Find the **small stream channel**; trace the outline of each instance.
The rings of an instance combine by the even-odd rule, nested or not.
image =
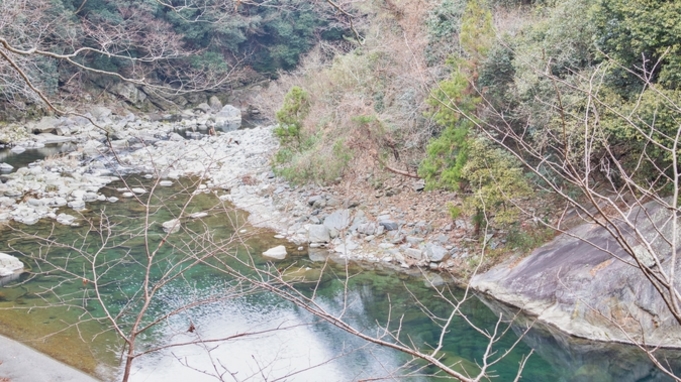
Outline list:
[[[183,277],[163,287],[151,308],[152,314],[160,314],[205,297],[232,296],[211,303],[187,309],[145,333],[139,345],[143,348],[176,344],[201,338],[217,338],[245,332],[265,332],[223,343],[199,344],[163,349],[138,359],[134,364],[132,381],[215,380],[206,374],[227,369],[241,380],[268,380],[286,376],[289,381],[343,381],[411,374],[406,380],[430,380],[434,377],[418,376],[436,371],[416,361],[399,370],[410,359],[403,354],[366,343],[338,329],[316,321],[309,313],[276,296],[262,292],[235,295],[232,279],[211,264],[192,267]],[[120,371],[121,342],[106,321],[101,305],[94,299],[94,286],[81,280],[92,277],[92,259],[101,273],[99,294],[112,312],[121,314],[122,326],[129,325],[138,306],[130,303],[144,274],[144,239],[138,235],[145,224],[144,208],[131,199],[112,203],[91,203],[81,219],[81,227],[66,227],[44,220],[30,227],[14,223],[0,230],[0,250],[21,258],[32,270],[0,287],[0,332],[104,380],[115,380]],[[212,209],[219,201],[209,193],[194,198],[188,212],[211,211],[207,218],[184,223],[191,232],[174,234],[159,255],[160,262],[152,268],[152,279],[158,279],[183,255],[175,249],[210,231],[213,241],[230,238],[236,227],[249,237],[245,245],[230,245],[223,257],[226,262],[253,257],[253,266],[266,267],[271,263],[259,255],[274,245],[286,245],[290,256],[273,264],[280,270],[318,274],[324,268],[324,278],[315,293],[320,304],[336,314],[345,308],[345,319],[367,333],[377,333],[380,324],[402,329],[401,338],[427,349],[436,344],[441,330],[423,311],[446,317],[451,308],[417,270],[409,272],[384,266],[348,264],[326,259],[324,253],[300,251],[293,245],[273,238],[273,233],[244,225],[245,214]],[[669,381],[634,347],[573,339],[536,323],[513,351],[493,368],[498,381],[513,381],[521,359],[535,349],[523,372],[523,381]],[[488,341],[457,316],[445,335],[443,362],[474,373]],[[156,191],[152,205],[164,206],[151,216],[152,227],[148,236],[153,248],[163,236],[159,223],[170,219],[187,198],[182,188],[190,179]],[[461,310],[482,329],[492,331],[500,313],[511,318],[513,310],[494,301],[472,297]],[[26,234],[33,234],[75,247],[50,248],[47,259],[73,274],[51,271],[50,265],[29,258],[47,253],[48,248]],[[513,344],[531,320],[521,317],[496,348],[499,354]],[[57,151],[40,151],[0,157],[17,168]],[[107,250],[99,252],[104,223],[113,224],[112,232],[119,235],[105,243]],[[128,182],[150,188],[150,181],[130,175]],[[678,351],[665,353],[671,363],[679,363]],[[122,182],[117,182],[101,192],[113,195]],[[464,291],[443,283],[459,298]],[[313,293],[309,284],[299,286],[307,293]],[[248,268],[236,263],[235,268],[248,272]],[[289,329],[266,332],[279,326]],[[81,257],[75,249],[81,249],[86,255]]]

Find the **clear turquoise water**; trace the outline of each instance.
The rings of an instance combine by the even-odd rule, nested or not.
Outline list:
[[[151,269],[151,283],[163,280],[163,274],[182,274],[160,289],[143,321],[148,323],[177,308],[179,312],[141,335],[139,349],[149,349],[201,339],[219,338],[236,334],[287,328],[269,333],[247,336],[221,344],[177,346],[155,352],[135,360],[133,381],[214,380],[202,373],[233,372],[241,379],[261,380],[287,376],[286,381],[343,381],[397,374],[410,376],[406,380],[435,380],[438,371],[397,352],[367,344],[328,324],[320,323],[302,308],[269,293],[250,291],[235,284],[235,272],[253,278],[251,266],[316,279],[323,268],[324,278],[314,293],[316,302],[335,315],[344,310],[344,319],[365,333],[380,333],[380,327],[401,328],[399,339],[426,350],[437,344],[441,329],[432,316],[447,317],[452,308],[418,272],[408,273],[385,267],[314,261],[320,259],[272,237],[272,232],[259,231],[245,224],[245,216],[219,204],[214,195],[198,195],[188,207],[188,212],[210,211],[210,216],[199,221],[186,220],[185,231],[170,236],[157,253]],[[20,256],[33,270],[0,289],[0,332],[29,344],[76,367],[106,379],[116,379],[120,369],[121,340],[110,328],[92,281],[97,274],[101,299],[111,315],[119,315],[118,324],[127,331],[140,307],[140,286],[149,250],[156,249],[164,236],[158,224],[176,215],[188,197],[179,183],[171,188],[158,188],[152,203],[148,242],[140,234],[145,226],[145,208],[133,201],[93,204],[78,228],[57,226],[44,222],[31,227],[17,225],[0,231],[3,251]],[[535,349],[524,370],[522,381],[666,381],[638,350],[627,346],[602,344],[568,338],[535,324],[513,351],[493,368],[496,381],[512,381],[522,358]],[[488,342],[459,316],[447,328],[442,351],[443,362],[465,372],[474,373]],[[500,313],[510,309],[472,296],[461,308],[477,327],[492,332]],[[519,320],[493,348],[501,355],[521,334],[527,321]],[[273,263],[258,255],[264,250],[283,243],[291,255],[287,260]],[[200,255],[214,252],[216,257],[182,272],[172,267],[188,259],[187,252]],[[440,288],[450,297],[461,298],[463,291],[445,283]],[[296,288],[311,297],[315,283],[302,283]],[[236,228],[247,238],[244,242],[228,242]],[[202,299],[220,300],[187,309],[180,308]],[[48,248],[37,236],[67,245]],[[678,353],[665,353],[671,362],[677,362]],[[115,195],[120,182],[104,192]],[[113,237],[106,239],[109,226]],[[208,242],[225,244],[220,248]],[[143,181],[130,177],[132,183]]]

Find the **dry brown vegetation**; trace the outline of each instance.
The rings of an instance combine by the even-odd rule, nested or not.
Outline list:
[[[270,85],[263,95],[263,107],[270,116],[280,107],[285,93],[294,86],[299,86],[310,94],[311,110],[304,122],[303,136],[310,142],[305,152],[297,153],[289,165],[303,170],[313,180],[323,184],[348,174],[351,167],[360,178],[377,168],[387,166],[414,174],[423,154],[425,145],[436,127],[426,116],[425,101],[434,82],[439,68],[427,66],[424,53],[429,39],[423,24],[431,5],[429,2],[406,2],[398,4],[391,2],[385,7],[363,5],[369,9],[358,9],[371,24],[362,25],[364,40],[362,44],[338,46],[321,45],[306,56],[297,71],[281,75],[278,81]],[[317,166],[322,161],[330,171],[325,171]]]

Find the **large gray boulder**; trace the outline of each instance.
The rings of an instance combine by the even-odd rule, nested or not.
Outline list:
[[[241,110],[231,105],[226,105],[214,116],[215,128],[222,131],[230,131],[238,129],[241,125],[242,118],[241,115]]]
[[[510,259],[485,273],[473,277],[470,283],[472,287],[508,304],[521,308],[541,321],[554,326],[569,334],[593,340],[644,343],[649,346],[681,347],[681,326],[672,315],[659,293],[639,268],[630,265],[633,260],[604,229],[593,224],[584,224],[573,229],[534,251],[523,259]],[[629,215],[630,221],[643,236],[651,238],[655,253],[662,258],[662,266],[669,272],[671,249],[659,234],[669,227],[668,212],[649,203],[645,212],[633,210]],[[634,237],[624,234],[623,238],[635,245]],[[675,273],[681,272],[681,265],[677,262]],[[656,226],[652,226],[648,217],[654,217]],[[646,258],[641,255],[641,261],[646,262]],[[610,253],[598,248],[607,249]]]

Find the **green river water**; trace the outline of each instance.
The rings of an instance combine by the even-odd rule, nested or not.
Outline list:
[[[134,364],[132,381],[216,380],[206,374],[229,370],[238,380],[349,381],[380,377],[410,380],[435,380],[435,370],[416,361],[400,369],[409,359],[406,355],[367,343],[327,324],[319,323],[306,311],[269,293],[253,291],[237,295],[233,278],[221,270],[221,261],[247,276],[252,270],[238,261],[245,261],[258,268],[275,267],[276,271],[317,280],[323,268],[322,281],[313,293],[315,283],[302,283],[298,288],[332,313],[344,312],[344,319],[367,334],[380,332],[379,324],[401,329],[400,338],[425,350],[437,343],[441,328],[426,313],[446,318],[452,306],[437,295],[439,290],[449,289],[456,298],[464,294],[438,275],[425,276],[418,271],[407,272],[386,266],[346,264],[340,260],[327,260],[324,253],[300,251],[292,244],[273,238],[273,232],[258,230],[244,224],[245,215],[219,203],[214,195],[202,194],[193,199],[187,212],[209,211],[207,218],[184,221],[186,231],[171,235],[151,269],[150,279],[158,281],[186,256],[185,252],[204,253],[215,252],[215,258],[181,272],[182,276],[160,289],[150,308],[147,321],[201,299],[210,298],[221,300],[180,310],[175,315],[148,330],[140,337],[139,348],[147,349],[156,346],[282,328],[278,330],[219,343],[166,348],[137,359]],[[104,380],[115,380],[120,374],[122,343],[106,320],[92,281],[97,273],[100,297],[124,330],[129,326],[140,306],[136,299],[145,271],[145,240],[140,230],[145,226],[146,208],[132,200],[89,204],[79,227],[66,227],[43,221],[33,226],[14,225],[0,229],[0,250],[20,257],[32,270],[0,287],[0,332]],[[510,354],[492,368],[497,381],[513,381],[521,359],[535,349],[524,370],[522,381],[662,381],[667,380],[633,347],[571,339],[536,323]],[[460,317],[455,317],[444,337],[442,361],[474,374],[488,341]],[[171,219],[188,197],[178,181],[174,187],[156,189],[152,203],[148,247],[155,248],[163,236],[159,223]],[[461,308],[474,324],[491,332],[501,312],[513,311],[499,304],[472,296]],[[498,355],[516,341],[529,319],[520,319],[495,347]],[[290,256],[286,260],[273,263],[259,255],[274,245],[286,245]],[[211,244],[231,238],[235,226],[247,240],[217,248]],[[130,183],[150,188],[150,181],[129,177]],[[102,193],[114,195],[123,182],[116,182]],[[107,222],[116,238],[104,240]],[[665,354],[673,364],[678,360],[678,353]],[[436,280],[437,290],[425,279]]]

